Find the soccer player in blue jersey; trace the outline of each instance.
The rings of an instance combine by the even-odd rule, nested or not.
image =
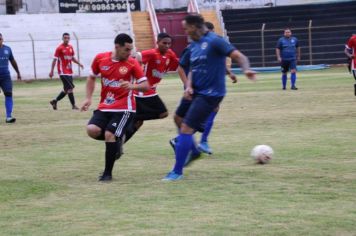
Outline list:
[[[3,37],[1,33],[0,34],[0,87],[4,93],[5,99],[6,119],[6,123],[13,123],[17,120],[12,115],[13,107],[12,86],[12,82],[9,69],[9,61],[16,72],[17,74],[17,79],[21,81],[21,76],[18,67],[17,63],[14,58],[11,48],[3,44]]]
[[[301,56],[301,48],[299,47],[299,43],[297,38],[292,36],[291,29],[287,28],[284,31],[284,37],[282,37],[278,40],[276,48],[276,54],[278,62],[281,64],[282,74],[282,87],[284,91],[286,89],[287,81],[287,73],[290,69],[291,75],[291,90],[295,90],[299,89],[295,86],[297,78],[296,73],[297,66],[296,68],[297,61],[299,61]]]
[[[200,15],[187,15],[182,22],[186,34],[189,35],[192,41],[187,50],[189,51],[188,56],[181,58],[180,64],[190,64],[191,77],[187,81],[185,85],[186,89],[184,95],[186,99],[191,99],[192,101],[190,105],[183,115],[175,151],[175,157],[176,161],[172,171],[167,174],[163,181],[174,181],[182,179],[183,175],[183,167],[189,152],[193,144],[193,133],[201,128],[201,124],[205,122],[209,116],[220,103],[225,95],[226,91],[225,82],[226,57],[229,56],[238,63],[247,77],[252,80],[255,80],[255,72],[250,70],[248,58],[237,50],[229,43],[212,32],[208,32],[204,24],[204,18]]]

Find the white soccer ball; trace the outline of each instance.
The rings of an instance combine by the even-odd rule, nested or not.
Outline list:
[[[251,157],[255,160],[257,164],[266,164],[272,159],[274,151],[273,150],[270,146],[266,145],[258,145],[254,147],[251,152]]]

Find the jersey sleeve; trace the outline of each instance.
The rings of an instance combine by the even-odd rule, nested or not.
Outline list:
[[[10,61],[14,60],[14,58],[11,48],[9,48],[9,59]]]
[[[57,59],[60,57],[60,52],[61,54],[60,49],[60,47],[57,47],[54,54],[54,58]]]
[[[98,76],[100,73],[100,69],[99,64],[100,54],[98,54],[94,59],[91,65],[91,75],[94,76]]]
[[[140,83],[147,80],[147,78],[145,76],[141,66],[138,62],[138,61],[135,60],[134,62],[134,66],[132,71],[133,75],[135,78],[137,83]]]
[[[179,60],[179,65],[185,69],[190,67],[190,51],[189,47],[188,47],[184,49]]]
[[[171,54],[170,60],[171,59],[167,67],[167,71],[176,71],[178,67],[179,63],[179,60],[176,54],[172,51]]]
[[[277,48],[281,50],[282,50],[283,46],[282,48],[282,39],[281,38],[277,41],[276,48]]]
[[[232,51],[236,50],[236,48],[224,39],[221,37],[219,36],[215,38],[213,42],[213,46],[217,49],[217,51],[223,55],[228,56],[230,55]]]
[[[141,52],[142,58],[142,63],[144,64],[148,63],[148,62],[154,54],[154,51],[152,50],[145,50]]]

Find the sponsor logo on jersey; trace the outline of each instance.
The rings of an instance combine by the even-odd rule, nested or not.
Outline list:
[[[117,123],[113,123],[112,125],[113,127],[117,127]]]
[[[160,64],[162,62],[160,60],[156,60],[156,64]]]
[[[170,59],[167,59],[166,62],[166,66],[168,66],[170,62]]]
[[[128,71],[128,68],[124,66],[121,66],[119,69],[120,74],[121,74],[125,75]]]
[[[152,70],[152,75],[155,77],[162,79],[165,73],[163,71],[162,73],[155,69]]]
[[[117,88],[121,86],[121,83],[119,81],[115,80],[110,80],[106,78],[102,78],[102,82],[103,86],[105,86]]]
[[[66,60],[70,60],[71,61],[73,57],[72,56],[64,55],[64,59]]]
[[[110,92],[109,92],[106,97],[104,101],[104,104],[110,105],[114,103],[115,101],[114,94]]]
[[[100,69],[104,71],[108,71],[110,68],[110,66],[102,66]]]
[[[9,51],[5,49],[4,52],[4,54],[9,54]]]
[[[207,42],[203,42],[201,46],[202,51],[203,50],[207,48],[208,47],[208,43]]]

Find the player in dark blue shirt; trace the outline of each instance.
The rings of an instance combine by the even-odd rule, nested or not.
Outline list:
[[[220,103],[223,99],[226,93],[225,81],[226,65],[226,57],[229,56],[239,64],[247,77],[253,81],[255,78],[255,72],[250,69],[248,59],[241,53],[237,50],[229,43],[222,38],[211,32],[208,32],[205,26],[203,17],[199,15],[187,15],[183,21],[183,27],[186,33],[192,40],[191,44],[188,46],[189,56],[180,59],[180,64],[190,64],[191,77],[187,81],[185,85],[185,91],[184,95],[186,99],[192,99],[191,104],[181,119],[180,131],[175,150],[175,154],[176,162],[173,169],[163,180],[166,181],[173,181],[182,179],[183,175],[183,167],[189,152],[193,144],[193,133],[201,128],[201,124],[205,122],[209,116]]]
[[[296,74],[296,65],[298,60],[299,62],[301,56],[299,44],[297,38],[292,36],[292,34],[291,29],[287,28],[284,31],[284,37],[282,37],[278,40],[276,48],[276,52],[277,60],[281,63],[282,75],[282,87],[284,91],[286,89],[287,81],[287,73],[290,69],[291,75],[291,88],[292,90],[296,90],[298,89],[295,84],[297,79]]]
[[[3,37],[1,33],[0,34],[0,87],[4,93],[5,99],[6,119],[6,123],[13,123],[17,120],[12,116],[13,105],[12,88],[12,82],[9,69],[9,60],[17,74],[17,79],[21,81],[21,76],[16,62],[13,56],[11,48],[3,44]]]

